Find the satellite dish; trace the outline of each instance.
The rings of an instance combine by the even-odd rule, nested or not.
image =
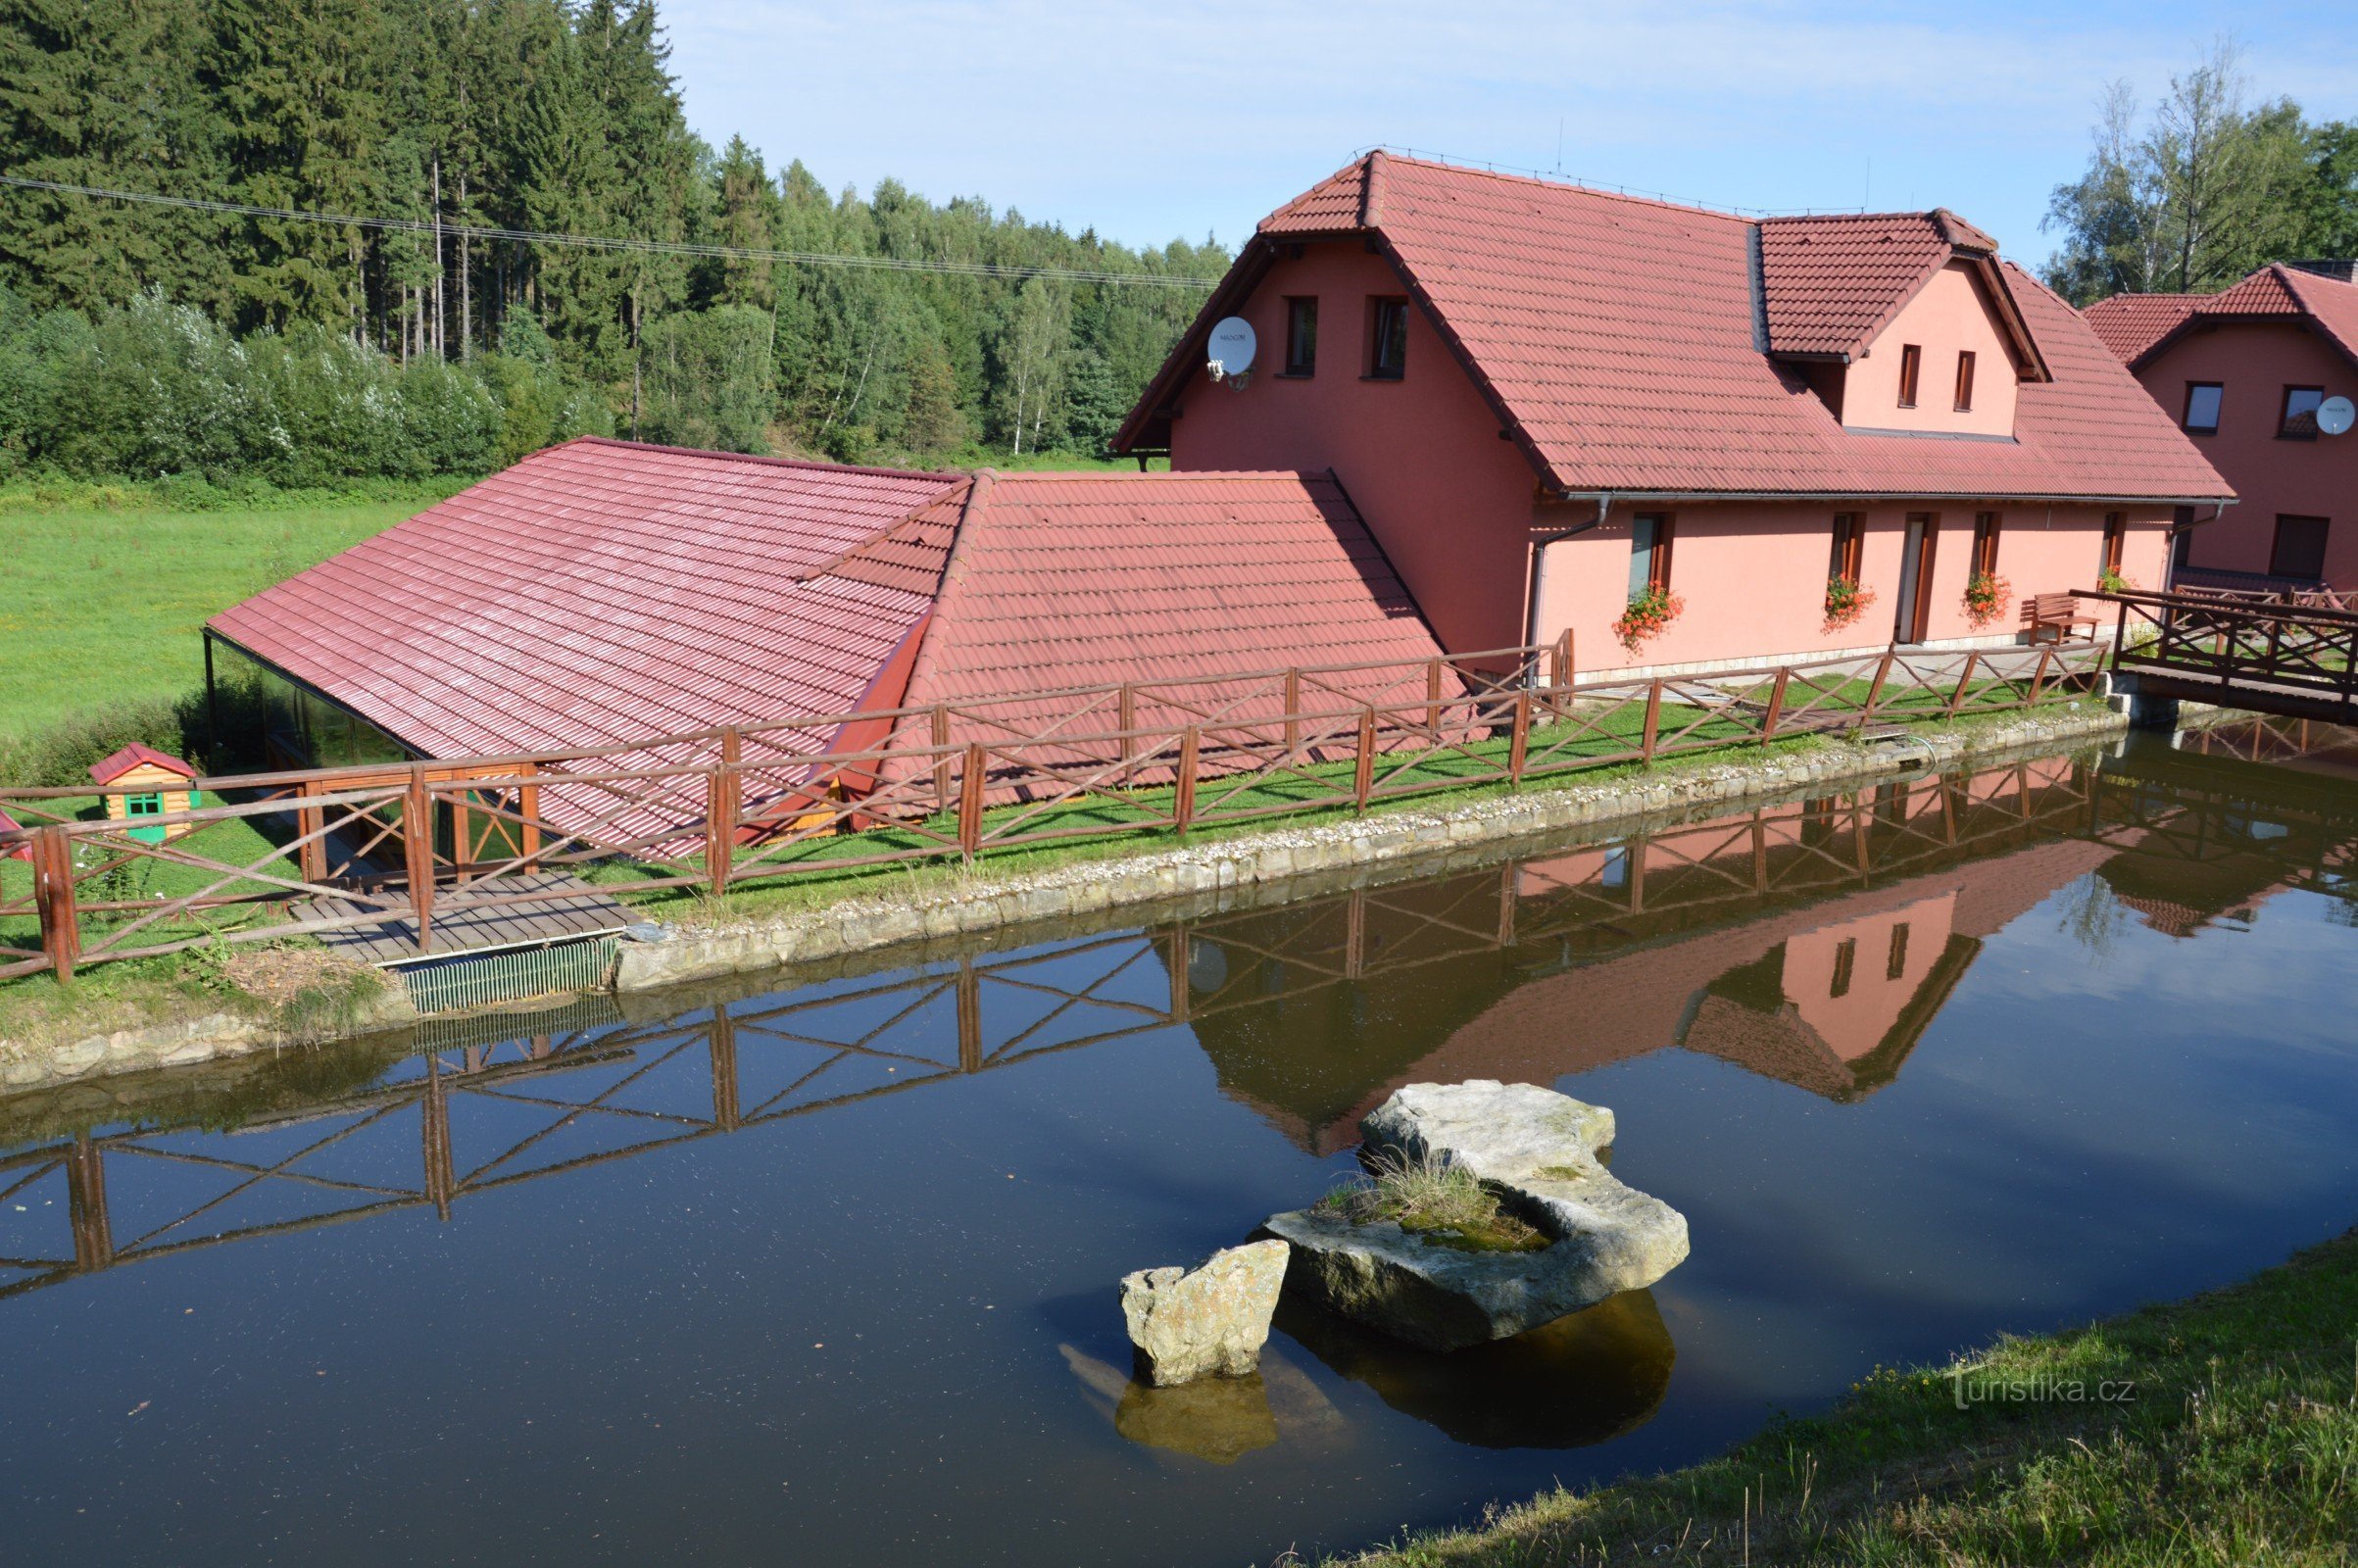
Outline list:
[[[1207,370],[1214,381],[1246,375],[1252,369],[1256,352],[1256,335],[1252,325],[1241,318],[1231,316],[1221,319],[1211,328],[1207,348],[1208,362]]]
[[[2319,406],[2316,416],[2318,427],[2326,435],[2338,435],[2347,432],[2358,418],[2358,407],[2347,397],[2335,396],[2326,400]]]

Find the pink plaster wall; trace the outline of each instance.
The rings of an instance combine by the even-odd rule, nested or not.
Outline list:
[[[1842,409],[1842,423],[1853,428],[1940,431],[2008,436],[2012,435],[2017,386],[2015,368],[1996,321],[1970,270],[1954,262],[1934,275],[1845,372]],[[1898,401],[1902,346],[1911,342],[1922,349],[1916,408],[1902,408]],[[1953,409],[1957,360],[1960,350],[1977,354],[1971,411],[1962,413]]]
[[[1782,981],[1786,997],[1834,1053],[1846,1062],[1870,1054],[1904,1012],[1943,952],[1954,929],[1954,891],[1919,900],[1895,910],[1883,911],[1794,934],[1787,939]],[[1854,944],[1849,983],[1842,996],[1833,995],[1840,950],[1844,941]],[[1899,975],[1891,974],[1891,944],[1895,929],[1907,927]]]
[[[1906,515],[1931,510],[1939,520],[1928,641],[2015,633],[2023,595],[2094,587],[2100,562],[2104,508],[1890,504],[1845,508],[1815,504],[1728,504],[1668,509],[1616,508],[1606,526],[1549,547],[1541,615],[1543,641],[1573,629],[1576,663],[1584,670],[1730,661],[1775,654],[1827,653],[1885,646],[1894,633]],[[1608,629],[1627,604],[1632,517],[1641,510],[1669,510],[1674,519],[1671,588],[1685,603],[1682,617],[1633,655],[1622,648]],[[1842,509],[1865,514],[1861,581],[1878,596],[1855,626],[1827,631],[1822,602],[1830,565],[1833,515]],[[1962,607],[1975,516],[1991,510],[2001,516],[1997,570],[2015,594],[2004,614],[1983,629],[1972,626]],[[2127,511],[2124,573],[2140,586],[2159,584],[2166,558],[2166,511]]]
[[[2268,571],[2278,513],[2330,517],[2325,576],[2336,587],[2358,588],[2358,431],[2305,442],[2278,439],[2284,390],[2288,385],[2324,386],[2328,394],[2358,398],[2358,373],[2345,359],[2304,327],[2287,322],[2225,322],[2189,333],[2143,365],[2137,376],[2170,416],[2183,419],[2187,382],[2216,381],[2224,387],[2219,431],[2188,436],[2233,486],[2240,499],[2220,520],[2199,525],[2190,544],[2190,564],[2232,570]]]
[[[1361,378],[1367,300],[1406,293],[1391,264],[1354,240],[1304,245],[1301,259],[1280,259],[1240,313],[1257,333],[1256,372],[1242,392],[1211,386],[1200,369],[1190,379],[1171,426],[1171,460],[1174,469],[1333,469],[1412,594],[1443,646],[1459,653],[1522,644],[1528,546],[1535,477],[1519,448],[1499,438],[1499,422],[1422,313],[1412,307],[1404,376],[1394,382]],[[1319,355],[1313,378],[1283,377],[1286,297],[1310,295],[1320,301]]]

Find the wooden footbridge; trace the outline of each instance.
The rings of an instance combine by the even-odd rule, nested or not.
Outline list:
[[[2113,655],[2114,679],[2129,686],[2138,699],[2197,701],[2261,713],[2342,724],[2358,723],[2358,612],[2329,604],[2201,592],[2131,592],[2082,595],[2120,606]]]

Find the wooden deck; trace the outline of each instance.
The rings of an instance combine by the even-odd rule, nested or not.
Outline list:
[[[430,958],[533,947],[553,941],[617,932],[638,918],[628,907],[568,873],[537,872],[485,877],[438,892],[429,910],[428,946],[419,949],[415,920],[404,911],[380,912],[354,901],[325,897],[306,901],[302,918],[331,918],[371,913],[380,916],[366,924],[320,934],[318,940],[328,949],[368,964],[384,967]],[[545,902],[486,908],[467,908],[468,900],[502,899],[534,892],[560,895]]]
[[[2136,677],[2139,693],[2155,697],[2205,702],[2249,711],[2340,724],[2358,723],[2358,612],[2315,605],[2295,605],[2200,595],[2129,592],[2094,596],[2123,606],[2114,658],[2115,670]]]

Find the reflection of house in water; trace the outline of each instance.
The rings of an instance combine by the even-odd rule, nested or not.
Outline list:
[[[1199,923],[1187,938],[1197,1039],[1217,1065],[1223,1086],[1306,1147],[1327,1152],[1354,1142],[1356,1119],[1401,1082],[1490,1077],[1546,1082],[1674,1045],[1713,1055],[1831,1098],[1848,1100],[1890,1081],[1988,936],[2115,854],[2112,846],[2053,837],[2088,821],[2094,775],[2060,758],[1977,775],[1891,785],[1845,802],[1817,801],[1591,847],[1488,872]],[[1233,1005],[1256,987],[1276,994],[1265,1006]]]

